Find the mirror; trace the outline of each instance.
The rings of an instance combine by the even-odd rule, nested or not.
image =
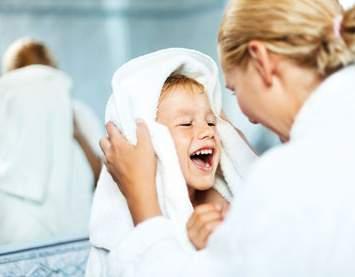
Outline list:
[[[217,60],[216,41],[218,27],[223,13],[225,1],[217,0],[132,0],[110,1],[99,0],[75,1],[63,1],[8,0],[0,2],[1,34],[0,52],[4,57],[4,71],[0,83],[0,247],[27,245],[65,238],[88,236],[88,228],[91,202],[102,161],[99,140],[104,134],[104,121],[105,105],[111,93],[111,78],[116,69],[131,58],[159,49],[170,47],[184,47],[200,50]],[[237,111],[234,97],[224,93],[225,111],[228,117],[245,132],[252,143],[260,152],[275,144],[276,139],[259,126],[253,126]],[[16,56],[22,47],[28,49],[39,41],[45,49],[40,63],[34,58]],[[29,64],[16,64],[16,59],[30,60]]]

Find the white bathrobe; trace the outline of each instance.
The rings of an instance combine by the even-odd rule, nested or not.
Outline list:
[[[176,239],[173,227],[165,217],[158,217],[145,221],[134,229],[124,243],[111,252],[109,259],[112,266],[109,276],[141,277],[146,276],[236,276],[261,276],[265,277],[306,276],[355,276],[355,109],[355,90],[354,86],[355,66],[349,66],[326,79],[304,105],[297,116],[292,129],[290,142],[275,148],[265,154],[253,166],[245,184],[234,201],[225,222],[211,237],[206,250],[194,253],[185,253]]]
[[[38,65],[32,65],[6,74],[0,78],[0,225],[0,245],[47,240],[56,237],[87,234],[90,207],[93,188],[93,174],[84,154],[78,143],[73,139],[73,109],[70,95],[71,85],[71,79],[61,71],[49,67]],[[81,118],[79,124],[86,120]]]

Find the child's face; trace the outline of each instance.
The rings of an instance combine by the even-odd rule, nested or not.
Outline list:
[[[211,188],[215,182],[215,175],[220,157],[220,144],[216,129],[216,119],[210,108],[206,93],[186,91],[185,87],[179,86],[170,91],[161,101],[158,110],[157,121],[167,126],[169,129],[174,141],[181,168],[188,186],[193,189],[204,190]]]

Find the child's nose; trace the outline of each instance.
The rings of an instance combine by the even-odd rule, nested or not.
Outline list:
[[[215,136],[215,131],[213,127],[212,126],[204,125],[206,126],[201,126],[197,131],[197,135],[198,139],[202,139],[201,140],[210,138],[214,138]]]

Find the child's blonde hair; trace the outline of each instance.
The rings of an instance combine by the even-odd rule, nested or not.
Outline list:
[[[197,81],[191,78],[181,74],[174,74],[170,76],[169,76],[165,82],[162,89],[160,96],[159,102],[175,89],[179,87],[186,89],[186,91],[193,93],[203,93],[204,91],[204,86]]]
[[[322,76],[326,76],[338,69],[354,62],[355,58],[355,6],[345,12],[337,0],[231,0],[226,10],[220,29],[218,39],[222,66],[227,70],[236,65],[246,66],[249,56],[248,43],[253,40],[258,40],[264,42],[269,51],[288,57],[301,65],[315,69]]]
[[[4,55],[3,60],[3,73],[13,70],[24,67],[29,65],[38,64],[47,65],[53,67],[57,66],[52,54],[50,51],[43,43],[30,38],[23,38],[16,41],[9,46]]]

